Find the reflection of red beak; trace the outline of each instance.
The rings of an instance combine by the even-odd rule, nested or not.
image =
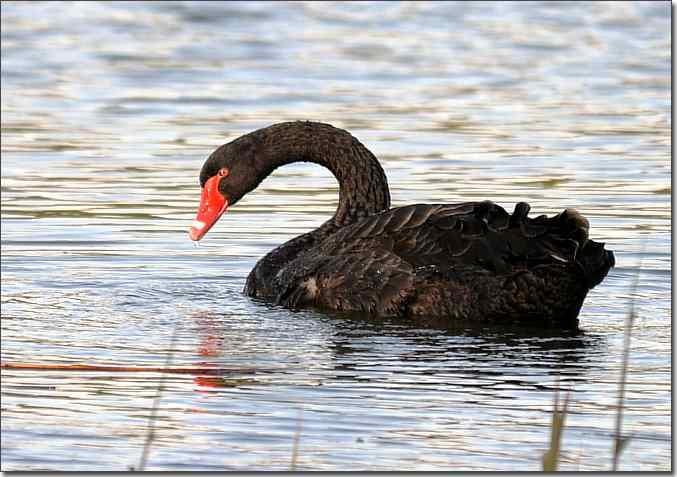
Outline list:
[[[225,381],[223,377],[205,376],[197,376],[192,380],[199,386],[215,388],[222,387],[229,387],[227,386],[223,386],[223,382]]]
[[[210,229],[217,221],[226,210],[229,204],[227,199],[221,194],[218,188],[222,175],[216,175],[207,180],[201,194],[199,209],[196,218],[191,225],[189,232],[190,239],[194,241],[199,241]]]

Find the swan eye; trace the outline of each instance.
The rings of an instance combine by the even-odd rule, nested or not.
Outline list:
[[[229,172],[228,168],[224,168],[226,167],[219,169],[218,175],[222,177],[228,176]]]

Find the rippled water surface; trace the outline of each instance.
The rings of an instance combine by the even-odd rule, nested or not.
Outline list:
[[[63,365],[163,367],[170,353],[172,366],[187,372],[166,374],[146,470],[287,470],[297,435],[297,470],[538,470],[547,445],[555,385],[572,389],[561,469],[600,470],[610,468],[618,379],[632,282],[641,263],[623,429],[631,438],[619,465],[624,470],[670,470],[671,447],[670,104],[669,3],[352,3],[2,3],[2,363],[62,366],[49,370],[2,369],[2,470],[125,470],[138,465],[161,372],[65,371]],[[590,218],[592,236],[616,252],[617,267],[589,295],[581,314],[581,334],[492,329],[451,329],[306,311],[290,312],[241,295],[247,273],[267,250],[326,221],[337,204],[337,185],[329,172],[310,164],[286,165],[231,210],[196,249],[186,235],[199,200],[198,171],[213,148],[259,127],[291,119],[321,120],[350,130],[380,158],[389,177],[394,205],[491,199],[511,210],[517,201],[530,201],[534,215],[576,207]]]

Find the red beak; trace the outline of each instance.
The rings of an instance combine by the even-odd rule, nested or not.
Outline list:
[[[189,232],[190,239],[194,241],[199,241],[210,229],[217,221],[226,210],[229,204],[227,199],[221,194],[218,188],[220,180],[222,176],[216,175],[207,180],[201,194],[199,209],[196,218],[191,225]]]

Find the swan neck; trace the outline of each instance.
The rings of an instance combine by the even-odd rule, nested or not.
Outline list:
[[[362,144],[347,131],[323,123],[297,122],[278,125],[279,129],[274,135],[272,162],[273,167],[269,172],[282,165],[298,162],[312,162],[328,168],[336,178],[339,184],[339,203],[332,221],[337,225],[341,226],[370,215],[388,210],[390,206],[390,195],[386,176],[376,157]]]

